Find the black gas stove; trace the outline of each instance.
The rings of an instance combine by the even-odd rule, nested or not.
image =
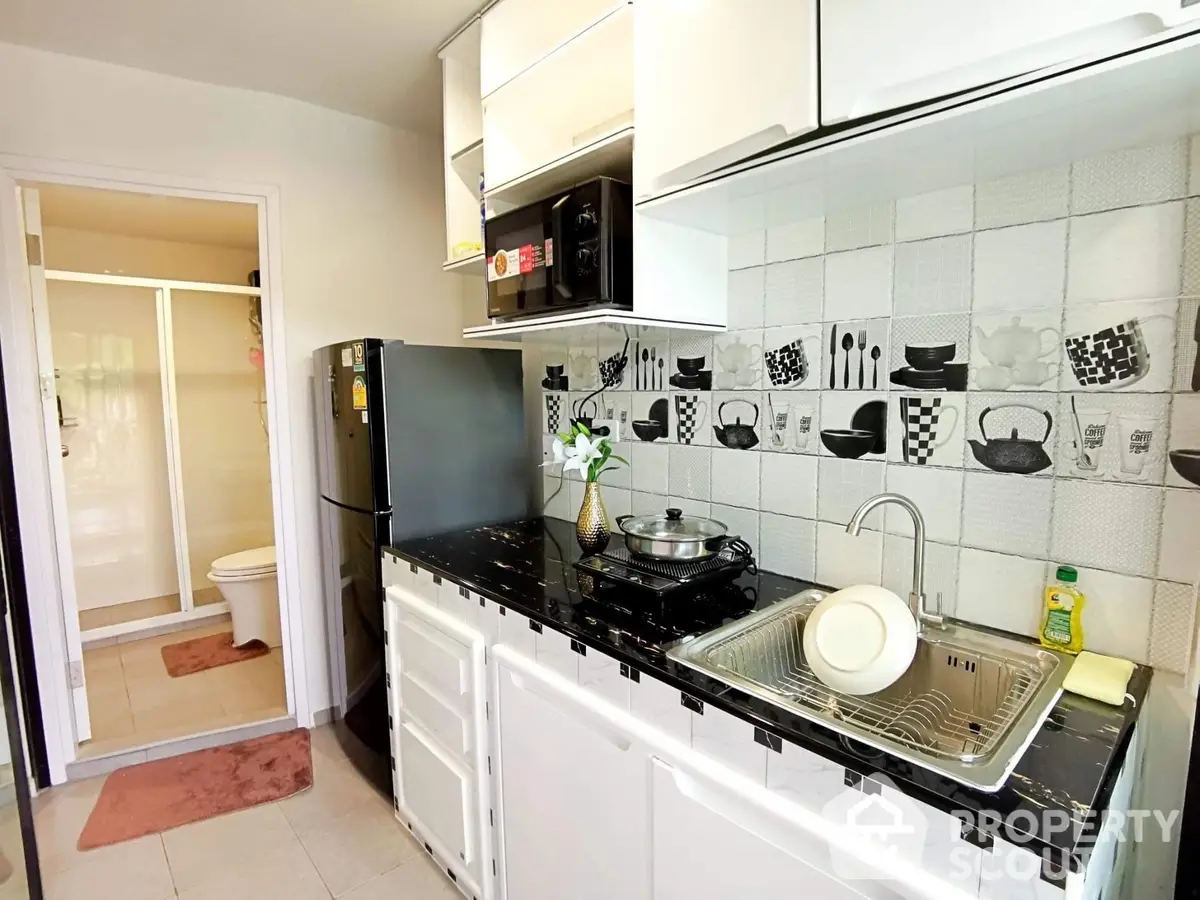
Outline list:
[[[575,564],[580,578],[590,577],[601,583],[617,582],[626,587],[638,588],[660,596],[682,592],[692,592],[704,586],[731,582],[744,572],[757,573],[751,547],[740,540],[730,542],[716,554],[697,561],[667,561],[633,555],[622,545],[612,545],[602,553],[580,559]]]

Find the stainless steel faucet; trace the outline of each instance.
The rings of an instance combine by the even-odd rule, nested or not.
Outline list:
[[[917,506],[907,497],[893,493],[882,493],[869,498],[856,510],[846,528],[847,533],[853,536],[858,536],[864,519],[873,509],[886,504],[894,504],[906,510],[911,516],[914,526],[914,544],[913,583],[909,598],[910,609],[917,623],[918,633],[922,632],[924,624],[939,627],[944,626],[944,619],[940,614],[940,601],[938,612],[934,614],[928,613],[925,608],[924,580],[925,526],[922,514]]]

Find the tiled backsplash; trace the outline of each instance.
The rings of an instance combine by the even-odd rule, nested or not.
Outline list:
[[[927,593],[957,617],[1031,635],[1037,630],[1043,587],[1059,562],[1076,565],[1089,602],[1085,622],[1088,647],[1184,673],[1192,650],[1200,559],[1200,377],[1196,360],[1200,283],[1200,150],[1184,141],[1085,159],[1063,166],[740,235],[730,242],[730,332],[712,336],[676,330],[634,334],[623,382],[590,402],[582,414],[626,421],[618,451],[632,466],[605,477],[604,498],[611,515],[657,511],[671,505],[722,520],[754,545],[763,568],[834,585],[878,581],[907,596],[911,572],[912,524],[895,506],[871,514],[861,537],[849,537],[843,526],[861,501],[884,490],[907,494],[924,511],[928,532]],[[541,350],[542,363],[564,365],[570,392],[543,391],[544,451],[623,346],[622,334],[579,332],[580,345]],[[583,497],[581,482],[571,483],[545,506],[547,514],[572,519]],[[1176,469],[1169,452],[1199,449]],[[552,497],[560,478],[546,470],[545,497]]]

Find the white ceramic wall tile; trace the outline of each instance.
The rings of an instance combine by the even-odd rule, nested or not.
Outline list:
[[[1016,175],[977,184],[975,190],[975,229],[990,229],[1067,217],[1069,209],[1070,166],[1064,165]]]
[[[634,490],[631,494],[631,515],[661,514],[669,505],[668,496],[664,493],[656,493],[642,492]]]
[[[889,394],[887,457],[889,461],[921,466],[961,468],[963,464],[967,426],[966,413],[967,395],[955,393],[907,391]]]
[[[917,315],[970,310],[971,305],[972,277],[972,235],[964,234],[899,244],[895,248],[894,314],[899,315]]]
[[[730,330],[763,327],[765,271],[765,267],[751,267],[730,272],[728,280],[728,327]]]
[[[1060,395],[1058,453],[1056,457],[1056,473],[1061,476],[1140,483],[1157,484],[1163,481],[1168,439],[1168,415],[1171,404],[1169,394],[1095,392]],[[1188,483],[1179,479],[1180,487]],[[1200,440],[1200,428],[1195,436]]]
[[[757,557],[760,569],[808,581],[815,580],[816,544],[816,521],[763,512],[760,518],[760,536]]]
[[[1175,397],[1171,405],[1170,420],[1169,449],[1173,451],[1200,451],[1200,394],[1182,394]],[[1188,457],[1179,457],[1175,463],[1167,467],[1166,476],[1166,484],[1170,486],[1195,489],[1200,481],[1200,461],[1195,455]],[[1180,466],[1193,480],[1183,477],[1175,466]]]
[[[569,511],[566,518],[571,521],[576,521],[578,517],[583,501],[585,493],[585,483],[581,481],[567,478],[567,491],[569,499]]]
[[[887,371],[893,373],[911,366],[907,358],[910,346],[916,351],[931,344],[954,344],[954,357],[948,362],[967,363],[969,359],[971,340],[970,315],[966,313],[930,315],[896,317],[892,319],[891,348],[890,360],[887,364]]]
[[[1180,301],[1177,322],[1177,339],[1175,363],[1175,374],[1173,390],[1177,392],[1193,392],[1200,389],[1200,367],[1198,363],[1198,345],[1200,345],[1200,298],[1185,298]]]
[[[1067,223],[1064,219],[979,232],[975,233],[973,301],[974,309],[984,311],[1053,307],[1063,304],[1067,253]]]
[[[1167,489],[1162,514],[1162,532],[1157,571],[1158,578],[1182,583],[1195,584],[1200,574],[1200,493],[1188,490]]]
[[[886,390],[888,386],[887,361],[889,357],[891,318],[878,318],[863,320],[844,320],[824,325],[821,343],[821,375],[818,384],[823,389],[842,391],[875,390]],[[879,360],[874,359],[875,347],[879,347]],[[851,346],[846,347],[847,336]],[[831,345],[836,349],[830,354]]]
[[[567,481],[556,475],[542,475],[543,507],[544,514],[554,518],[567,519],[570,514],[569,490]]]
[[[894,231],[894,203],[887,202],[881,204],[861,207],[829,214],[825,220],[826,251],[830,253],[892,243]]]
[[[1063,321],[1064,363],[1059,383],[1061,391],[1168,392],[1174,381],[1173,367],[1165,362],[1175,358],[1176,321],[1179,305],[1176,299],[1085,304],[1068,307]]]
[[[1131,206],[1157,203],[1182,197],[1187,191],[1188,159],[1186,138],[1171,143],[1121,150],[1077,160],[1072,167],[1072,214],[1080,214]]]
[[[630,680],[621,674],[618,661],[592,648],[585,648],[585,653],[578,658],[578,677],[580,686],[596,694],[622,711],[629,711]]]
[[[608,516],[611,528],[616,531],[617,527],[616,523],[618,517],[632,515],[632,492],[628,489],[614,488],[610,486],[604,486],[602,490],[602,501]]]
[[[630,711],[635,718],[654,723],[656,727],[671,737],[690,747],[691,739],[692,714],[682,703],[680,691],[643,673],[638,682],[630,682]]]
[[[817,547],[816,582],[839,589],[856,584],[879,584],[882,576],[883,534],[877,531],[862,530],[858,536],[850,536],[843,526],[820,521],[817,525]]]
[[[571,640],[568,636],[549,627],[542,626],[540,633],[534,630],[534,643],[537,662],[552,670],[572,683],[578,683],[579,655],[571,648]]]
[[[1133,575],[1152,576],[1158,551],[1159,524],[1163,501],[1163,489],[1122,484],[1090,482],[1062,479],[1057,482],[1054,502],[1051,549],[1051,558],[1068,564],[1094,567]]]
[[[911,499],[923,514],[927,539],[951,543],[959,543],[963,501],[963,472],[959,470],[934,468],[925,466],[889,464],[886,470],[886,488],[889,493],[896,493]],[[885,530],[890,533],[913,536],[912,518],[905,510],[890,504],[886,509]]]
[[[1200,136],[1193,135],[1190,141],[1189,168],[1189,194],[1194,196],[1200,193]]]
[[[752,391],[760,389],[763,384],[763,329],[749,329],[729,332],[717,335],[714,339],[713,387],[719,391],[748,390]]]
[[[1054,490],[1054,482],[1049,479],[1030,478],[1025,475],[969,472],[966,476],[962,508],[962,545],[1040,559],[1046,557],[1049,549]]]
[[[729,269],[733,270],[763,265],[766,260],[766,233],[763,229],[730,235],[728,245],[728,261]]]
[[[1160,581],[1155,586],[1151,624],[1149,664],[1155,668],[1186,675],[1189,662],[1194,633],[1197,603],[1195,587],[1188,585]]]
[[[758,508],[760,500],[759,490],[761,453],[719,448],[713,448],[712,456],[711,499],[713,503],[746,508]]]
[[[727,392],[719,391],[712,394],[710,417],[712,425],[714,447],[725,447],[754,452],[761,450],[767,427],[763,396],[760,392],[746,391]]]
[[[1019,634],[1034,636],[1040,623],[1041,597],[1046,582],[1047,562],[962,547],[959,555],[958,592],[954,613],[958,618]]]
[[[882,492],[885,478],[885,464],[880,461],[874,461],[821,457],[819,461],[817,502],[819,521],[845,525],[864,501]],[[876,509],[869,514],[864,523],[865,527],[877,530],[883,530],[883,510]]]
[[[783,325],[818,323],[822,320],[824,287],[824,262],[821,256],[769,264],[766,268],[764,310],[764,323],[767,327]]]
[[[1183,270],[1181,288],[1183,295],[1194,296],[1200,294],[1200,199],[1188,199],[1186,204],[1184,246],[1183,251]]]
[[[974,210],[974,185],[963,185],[898,200],[896,206],[895,240],[900,241],[909,241],[938,236],[970,232],[973,226]]]
[[[1183,250],[1184,204],[1179,201],[1151,206],[1137,207],[1072,218],[1068,259],[1067,303],[1081,303],[1168,297],[1174,298],[1179,294]]]
[[[1050,393],[972,393],[968,394],[966,421],[966,436],[970,444],[965,456],[967,467],[976,470],[1011,471],[1016,466],[1020,467],[1018,474],[1046,477],[1053,475],[1054,457],[1057,451],[1058,396]],[[991,441],[1012,439],[1014,430],[1018,439],[1039,443],[1047,459],[1038,458],[1033,451],[1014,456],[1004,444],[992,444]],[[1029,444],[1025,449],[1031,451],[1036,449]],[[976,453],[984,455],[982,461]]]
[[[669,449],[667,444],[634,442],[629,458],[631,465],[631,485],[635,491],[659,494],[666,494],[668,490],[668,475]]]
[[[720,505],[713,503],[711,507],[711,517],[726,525],[729,534],[737,536],[746,542],[758,553],[759,535],[760,513],[757,508],[743,508]]]
[[[686,515],[705,517],[711,517],[711,504],[707,502],[679,496],[668,496],[667,508],[678,508]]]
[[[762,455],[761,483],[762,487],[762,510],[815,519],[817,515],[817,475],[818,461],[816,456],[766,453]]]
[[[942,615],[955,615],[954,607],[957,593],[959,547],[927,540],[926,544],[925,589],[928,611],[936,612],[939,593]],[[894,534],[887,534],[884,538],[882,585],[907,600],[913,586],[913,565],[914,539]]]
[[[631,466],[611,459],[604,473],[601,477],[601,481],[605,489],[621,489],[628,490],[631,486]],[[611,444],[612,453],[628,461],[632,462],[632,453],[634,446],[642,442],[619,441]]]
[[[815,217],[796,222],[767,228],[766,258],[769,263],[820,255],[825,251],[825,222],[823,217]]]
[[[754,726],[709,704],[704,704],[702,713],[694,713],[692,719],[692,748],[718,762],[722,763],[757,784],[766,787],[767,747],[754,741]]]
[[[780,753],[769,753],[767,759],[767,786],[770,791],[784,796],[808,810],[820,814],[824,807],[845,792],[845,767],[795,744],[784,741]]]
[[[530,618],[500,606],[501,614],[499,618],[498,638],[499,642],[526,656],[531,660],[536,659],[536,652],[535,633],[530,627]]]
[[[824,321],[842,321],[848,319],[867,319],[890,315],[892,308],[893,247],[883,246],[826,255],[824,310]]]
[[[1150,641],[1154,581],[1090,568],[1079,568],[1077,585],[1087,599],[1084,614],[1084,632],[1086,649],[1103,654],[1129,659],[1139,663],[1148,662]]]
[[[711,496],[711,449],[704,447],[673,445],[669,449],[669,462],[668,477],[669,491],[671,495],[707,502]]]
[[[765,421],[762,450],[788,453],[817,454],[820,446],[819,429],[821,394],[815,391],[770,391],[763,394]]]

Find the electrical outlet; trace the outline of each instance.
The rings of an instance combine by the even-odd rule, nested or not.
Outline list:
[[[592,424],[593,434],[598,429],[608,427],[608,433],[606,436],[611,444],[621,440],[620,433],[620,424],[618,420],[614,419],[595,419]]]

